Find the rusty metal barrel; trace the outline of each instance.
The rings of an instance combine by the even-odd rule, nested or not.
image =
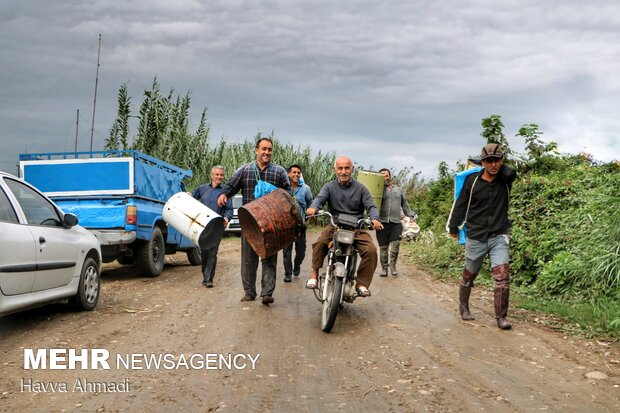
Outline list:
[[[268,194],[246,204],[239,208],[238,215],[243,236],[261,259],[271,256],[295,241],[299,236],[303,227],[302,218],[292,196],[286,191],[282,189],[277,189]]]

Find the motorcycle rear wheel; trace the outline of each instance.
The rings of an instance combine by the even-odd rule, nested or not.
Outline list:
[[[325,279],[327,291],[326,297],[323,303],[322,309],[321,330],[324,332],[329,333],[332,329],[335,323],[341,300],[343,279],[329,274]]]

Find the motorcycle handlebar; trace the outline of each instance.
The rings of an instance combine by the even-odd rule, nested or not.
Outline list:
[[[329,216],[331,225],[337,228],[339,228],[335,221],[333,216],[330,212],[322,210],[318,210],[314,215],[307,216],[306,218],[312,218],[324,216]],[[358,220],[357,225],[358,228],[362,228],[366,226],[370,228],[372,227],[372,220],[369,218],[363,218]]]

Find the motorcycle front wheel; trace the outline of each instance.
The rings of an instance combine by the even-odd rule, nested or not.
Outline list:
[[[328,333],[333,329],[340,304],[342,292],[342,287],[343,279],[339,277],[333,276],[333,274],[328,274],[325,281],[326,283],[325,287],[327,290],[323,296],[325,297],[322,308],[321,331]]]

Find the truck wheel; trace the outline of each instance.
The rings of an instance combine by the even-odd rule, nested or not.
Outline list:
[[[150,277],[156,277],[160,275],[163,270],[165,255],[165,242],[161,231],[158,227],[154,227],[150,240],[140,245],[137,250],[136,262],[144,275]]]
[[[202,264],[201,254],[199,246],[186,251],[188,259],[188,260],[192,266],[197,266]]]
[[[93,258],[87,257],[84,262],[81,273],[78,288],[76,295],[70,298],[69,302],[71,306],[79,310],[90,311],[94,309],[98,303],[100,288],[100,270],[96,262]]]

